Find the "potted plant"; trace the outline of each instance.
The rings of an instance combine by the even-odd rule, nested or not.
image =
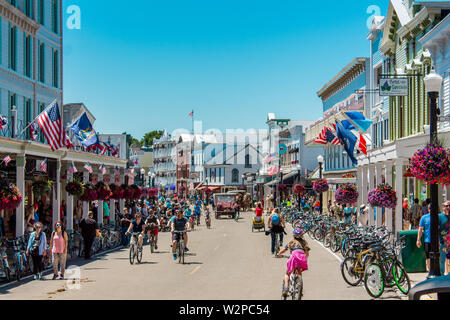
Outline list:
[[[336,192],[335,197],[336,202],[341,205],[348,204],[352,204],[357,202],[359,195],[359,194],[355,185],[353,184],[344,184],[340,186]]]
[[[89,183],[86,183],[84,187],[84,191],[82,195],[80,196],[80,200],[83,201],[88,202],[97,200],[97,192],[95,186]]]
[[[123,192],[123,198],[129,200],[131,200],[133,197],[133,191],[129,185],[123,184],[121,187],[121,188]]]
[[[368,199],[369,203],[372,207],[389,208],[394,209],[397,204],[397,197],[396,193],[390,185],[385,184],[381,184],[376,188],[370,191],[368,195]]]
[[[15,210],[19,206],[23,199],[22,195],[17,187],[13,184],[8,184],[4,183],[0,188],[0,210],[5,210],[10,211]]]
[[[111,198],[115,200],[119,200],[124,198],[124,192],[122,188],[114,184],[111,184],[110,187],[110,189],[112,193]]]
[[[36,180],[38,181],[34,181],[32,185],[33,193],[39,196],[50,193],[53,183],[52,181],[46,180]]]
[[[411,159],[409,169],[414,177],[419,180],[424,181],[427,185],[435,184],[450,185],[450,150],[445,148],[441,142],[436,142],[438,143],[429,144],[424,148],[415,153]]]
[[[77,180],[74,180],[74,181],[67,183],[65,190],[72,196],[76,196],[79,197],[83,194],[84,190],[84,184]]]
[[[323,179],[319,179],[313,183],[313,190],[316,194],[320,194],[328,191],[329,190],[329,186],[327,180]]]
[[[99,182],[96,186],[97,200],[104,201],[110,199],[110,198],[112,194],[111,190],[109,186],[103,182]]]
[[[305,193],[306,191],[306,190],[305,186],[298,184],[293,187],[293,192],[296,194],[301,195]]]

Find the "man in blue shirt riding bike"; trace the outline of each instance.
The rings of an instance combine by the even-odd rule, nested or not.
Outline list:
[[[180,240],[181,234],[183,237],[185,247],[185,251],[188,252],[189,250],[187,247],[188,239],[187,235],[187,231],[189,228],[189,219],[183,216],[183,215],[182,211],[177,211],[175,216],[170,219],[171,223],[172,243],[172,247],[173,259],[176,260],[177,258],[177,253],[176,253],[178,241]],[[178,233],[178,232],[182,232],[182,234]]]

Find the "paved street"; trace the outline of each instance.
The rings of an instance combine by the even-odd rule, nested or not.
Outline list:
[[[53,299],[57,300],[74,299],[149,299],[238,300],[242,299],[261,300],[280,299],[281,283],[287,259],[276,259],[270,255],[270,238],[261,233],[251,233],[251,214],[247,212],[237,224],[234,220],[213,220],[213,228],[209,230],[202,226],[189,234],[190,240],[189,246],[192,252],[186,259],[187,265],[180,265],[172,261],[169,251],[169,233],[161,234],[159,253],[151,255],[145,246],[143,264],[130,266],[128,259],[128,250],[124,249],[106,254],[87,264],[81,261],[81,289],[68,289],[66,281],[50,281],[51,275],[47,275],[45,282],[31,281],[18,286],[14,284],[0,289],[3,299]],[[315,241],[309,240],[312,250],[310,260],[310,270],[304,274],[305,292],[304,299],[322,300],[337,299],[353,300],[370,298],[362,286],[355,288],[347,286],[340,274],[338,258]],[[397,299],[399,296],[393,292],[388,292],[382,297]]]

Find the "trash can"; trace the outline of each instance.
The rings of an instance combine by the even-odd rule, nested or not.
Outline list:
[[[408,273],[426,273],[426,254],[425,256],[423,237],[422,238],[422,247],[418,249],[416,244],[417,240],[418,230],[412,231],[400,231],[399,234],[400,237],[405,237],[405,247],[402,251],[401,256],[401,260],[405,268]]]

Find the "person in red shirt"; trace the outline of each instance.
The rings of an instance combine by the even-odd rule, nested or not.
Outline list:
[[[258,203],[258,205],[255,210],[256,214],[256,217],[262,217],[263,215],[263,211],[261,203]]]

